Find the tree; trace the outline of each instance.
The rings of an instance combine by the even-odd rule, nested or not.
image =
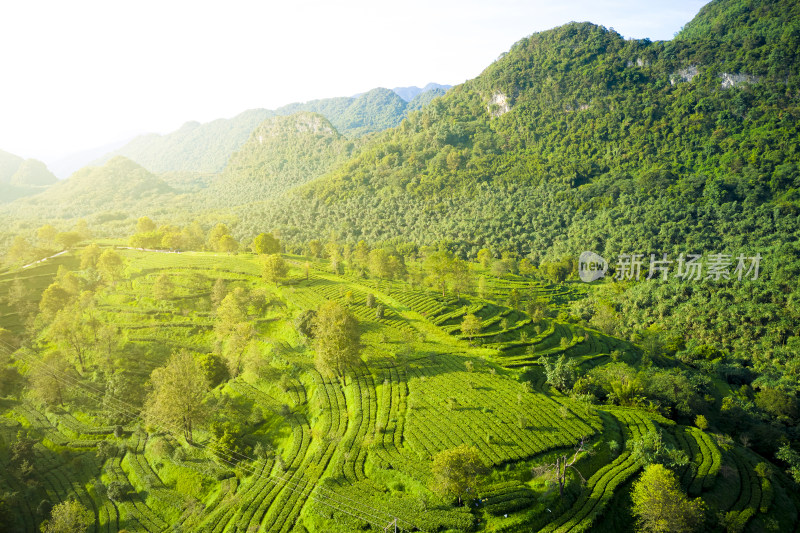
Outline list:
[[[562,392],[565,392],[572,388],[576,380],[575,369],[577,365],[575,361],[571,359],[567,359],[565,355],[561,355],[554,365],[548,359],[543,356],[539,359],[539,363],[544,366],[546,377],[546,382],[550,385]]]
[[[151,375],[152,392],[147,397],[144,411],[145,419],[155,425],[178,426],[182,428],[184,436],[190,445],[193,441],[193,428],[205,415],[204,401],[210,387],[205,372],[189,352],[184,349],[173,353],[165,367],[156,368]]]
[[[131,491],[131,487],[127,484],[121,482],[115,481],[111,481],[107,487],[107,495],[109,499],[115,502],[120,502],[127,498],[128,493]]]
[[[73,300],[73,295],[64,288],[58,282],[54,282],[43,292],[39,306],[40,311],[46,319],[51,319],[61,310],[68,306]]]
[[[704,507],[701,498],[689,500],[682,491],[676,475],[661,464],[653,464],[646,467],[638,480],[634,483],[631,495],[633,503],[632,510],[637,519],[637,524],[640,531],[656,533],[685,533],[702,530],[704,515]]]
[[[539,272],[546,278],[555,283],[563,282],[573,272],[574,268],[571,258],[565,257],[557,262],[545,262],[540,265]]]
[[[491,264],[493,257],[490,251],[484,248],[479,251],[477,255],[477,260],[479,264],[480,264],[482,268],[487,269],[491,266]]]
[[[49,224],[47,224],[37,229],[37,239],[40,245],[46,248],[52,248],[55,244],[55,238],[59,231],[53,226]]]
[[[80,219],[75,223],[74,231],[78,233],[83,241],[92,237],[92,234],[87,222],[85,219]]]
[[[57,234],[55,238],[55,242],[63,249],[68,249],[73,247],[79,243],[82,239],[82,236],[78,232],[72,231],[67,232],[61,232]]]
[[[158,277],[153,285],[153,296],[156,300],[163,301],[167,300],[173,297],[174,291],[174,285],[170,276],[166,273],[161,273]]]
[[[25,262],[33,257],[34,249],[28,240],[21,236],[17,235],[7,253],[8,259],[12,262]]]
[[[406,265],[403,256],[395,253],[394,253],[389,256],[387,265],[388,277],[391,279],[405,279],[408,273]]]
[[[568,474],[570,469],[579,475],[583,483],[587,482],[578,469],[574,466],[582,453],[587,452],[586,439],[582,438],[579,443],[575,446],[575,452],[571,458],[566,454],[556,456],[556,462],[547,464],[539,465],[532,468],[532,471],[535,476],[550,475],[555,478],[559,488],[559,495],[563,496]]]
[[[33,300],[33,294],[31,289],[25,282],[16,277],[11,283],[5,298],[8,306],[16,310],[22,317],[26,317],[36,311],[36,304]]]
[[[342,259],[342,255],[340,246],[335,240],[333,234],[330,240],[325,246],[327,252],[329,257],[330,257],[331,269],[333,273],[339,273],[339,266]]]
[[[15,497],[16,496],[8,493],[0,493],[0,524],[12,524],[15,518],[12,513],[11,504]]]
[[[92,346],[94,340],[89,326],[84,319],[79,305],[71,305],[58,311],[52,323],[47,330],[48,337],[62,349],[65,353],[69,354],[80,367],[81,371],[85,373],[88,353]]]
[[[305,310],[299,314],[294,323],[299,334],[307,338],[313,338],[314,334],[314,322],[316,318],[317,312],[313,310]]]
[[[700,430],[704,431],[708,428],[709,424],[707,419],[704,415],[700,414],[698,414],[695,419],[695,424]]]
[[[169,250],[177,250],[186,248],[185,242],[186,242],[183,232],[173,230],[165,232],[161,238],[160,247]]]
[[[784,462],[787,466],[787,473],[793,478],[795,482],[800,483],[800,454],[796,451],[788,444],[784,444],[779,450],[776,455],[779,460]]]
[[[524,276],[531,277],[537,272],[535,267],[529,258],[525,257],[519,261],[518,268],[519,273]]]
[[[97,268],[98,270],[106,281],[113,284],[118,280],[122,278],[125,266],[124,261],[118,253],[112,250],[105,250],[100,256],[97,262]]]
[[[240,373],[242,366],[242,358],[246,349],[255,335],[255,330],[252,324],[248,319],[247,310],[248,298],[243,288],[237,287],[223,299],[217,309],[214,329],[217,339],[221,343],[226,362],[231,377],[235,377]]]
[[[237,251],[239,247],[239,243],[230,235],[222,235],[216,242],[214,250],[219,253],[232,253]]]
[[[91,268],[96,268],[100,256],[102,252],[100,248],[96,243],[92,243],[84,248],[81,253],[80,270],[87,270]]]
[[[261,233],[254,239],[253,246],[253,251],[257,254],[261,255],[268,254],[278,254],[281,250],[280,241],[274,237],[271,233]]]
[[[677,467],[686,465],[689,461],[688,457],[684,451],[667,444],[663,441],[661,432],[650,431],[644,434],[638,439],[633,442],[633,448],[632,457],[638,461],[648,465],[653,464],[659,464],[669,467]]]
[[[22,390],[24,383],[23,379],[16,367],[12,366],[11,356],[4,351],[0,351],[0,398],[6,397],[12,394],[16,394]],[[0,328],[0,337],[6,345],[10,344],[14,345],[15,342],[9,343],[7,340],[11,334],[7,330]]]
[[[533,322],[539,322],[546,316],[548,308],[546,302],[540,297],[538,292],[531,292],[526,306],[526,310]]]
[[[285,279],[288,273],[288,267],[279,253],[264,256],[262,272],[265,281],[278,284]]]
[[[212,353],[206,353],[195,357],[198,363],[204,372],[211,388],[215,387],[227,380],[230,376],[226,363],[219,355]]]
[[[218,307],[227,294],[227,290],[225,281],[221,278],[217,278],[212,288],[211,295],[211,300],[212,304],[215,308]]]
[[[69,270],[63,265],[59,265],[55,280],[59,285],[73,296],[77,296],[80,292],[82,280],[76,273]]]
[[[360,335],[357,320],[348,310],[335,301],[328,301],[319,307],[314,323],[314,333],[316,354],[314,363],[321,374],[329,376],[338,376],[346,385],[346,372],[360,362]]]
[[[456,293],[456,298],[459,298],[461,293],[468,293],[473,290],[474,284],[474,278],[467,262],[456,258],[451,261],[449,277],[453,291]]]
[[[229,229],[225,224],[219,223],[209,231],[207,244],[210,250],[218,252],[228,252],[227,248],[236,242],[230,235]],[[238,243],[236,243],[236,248],[238,248]],[[230,238],[226,240],[226,236]]]
[[[205,233],[201,225],[197,221],[193,221],[190,225],[183,228],[181,232],[183,247],[188,250],[200,250],[203,246],[205,238]]]
[[[463,335],[468,337],[470,343],[472,343],[473,338],[480,333],[482,325],[482,321],[476,315],[472,314],[468,314],[464,316],[461,325],[461,331]]]
[[[368,265],[371,276],[381,279],[390,278],[389,259],[389,254],[383,249],[374,249],[368,253]]]
[[[369,257],[370,251],[369,247],[363,239],[356,244],[352,254],[352,262],[355,267],[360,270],[363,271],[367,269],[369,265]]]
[[[54,506],[51,511],[50,518],[41,525],[41,531],[44,533],[84,533],[94,522],[94,514],[74,500],[69,500],[60,503]]]
[[[428,275],[428,280],[431,285],[442,292],[442,297],[446,297],[447,284],[450,274],[453,260],[453,256],[445,250],[440,250],[429,255],[424,261],[423,266]]]
[[[311,257],[317,258],[320,257],[323,247],[321,241],[315,239],[310,241],[309,241],[308,245]]]
[[[72,376],[74,371],[62,354],[56,351],[47,353],[42,357],[41,362],[32,366],[29,376],[31,391],[36,398],[47,405],[63,405],[66,398],[66,388],[63,382],[63,378]]]
[[[432,466],[433,479],[431,489],[442,497],[457,497],[460,505],[465,492],[473,492],[477,486],[478,476],[488,473],[488,469],[484,465],[476,448],[464,444],[458,447],[441,451],[434,456]]]
[[[156,224],[147,216],[141,216],[137,221],[135,233],[139,234],[155,232],[157,228]]]

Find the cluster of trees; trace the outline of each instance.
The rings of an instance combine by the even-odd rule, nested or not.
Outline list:
[[[38,228],[35,232],[35,240],[32,241],[22,235],[16,235],[6,254],[5,262],[13,264],[25,263],[48,256],[60,250],[65,250],[73,248],[82,241],[92,237],[87,221],[80,218],[71,230],[60,231],[51,224],[46,224]]]
[[[159,226],[148,216],[143,216],[137,220],[135,232],[129,239],[130,246],[136,248],[181,251],[191,250],[196,251],[211,251],[221,253],[233,253],[245,248],[232,234],[228,225],[221,222],[217,223],[206,232],[203,227],[197,220],[184,227],[180,227],[173,224],[166,224]],[[252,251],[259,255],[279,254],[282,250],[281,241],[271,233],[262,233],[255,236],[249,246]]]

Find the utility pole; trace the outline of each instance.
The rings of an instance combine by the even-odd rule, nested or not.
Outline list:
[[[384,528],[384,532],[386,532],[390,530],[390,528],[393,528],[393,532],[396,533],[398,532],[398,527],[397,525],[398,519],[396,518]]]

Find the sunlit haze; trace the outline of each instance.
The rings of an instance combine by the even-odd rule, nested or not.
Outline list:
[[[351,95],[376,87],[421,86],[429,82],[457,84],[475,76],[519,38],[574,20],[586,20],[612,28],[629,38],[669,39],[706,3],[701,0],[640,1],[630,0],[514,1],[413,1],[392,3],[369,1],[329,2],[234,2],[145,1],[134,2],[82,1],[46,1],[5,2],[0,9],[0,48],[5,72],[0,101],[0,150],[48,161],[73,152],[118,141],[143,132],[169,132],[189,120],[207,121],[235,115],[248,108],[273,108],[296,101]]]

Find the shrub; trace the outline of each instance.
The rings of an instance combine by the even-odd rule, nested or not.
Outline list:
[[[125,499],[131,487],[128,485],[116,481],[112,481],[107,487],[106,493],[109,499],[116,502],[119,502]]]

